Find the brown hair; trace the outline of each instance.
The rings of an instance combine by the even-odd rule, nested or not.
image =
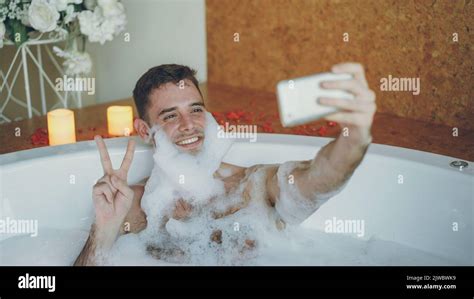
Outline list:
[[[147,112],[149,101],[149,96],[153,90],[169,82],[177,84],[182,80],[188,79],[195,85],[202,97],[202,95],[196,77],[196,71],[187,66],[175,64],[163,64],[150,69],[144,74],[140,78],[137,82],[133,91],[133,96],[138,113],[140,118],[148,122],[146,110]]]

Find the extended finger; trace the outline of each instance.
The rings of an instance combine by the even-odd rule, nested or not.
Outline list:
[[[93,189],[93,194],[97,196],[102,194],[105,195],[106,198],[109,203],[112,203],[113,201],[113,193],[108,184],[104,182],[99,182]]]
[[[325,98],[319,98],[319,103],[326,106],[330,106],[335,107],[341,109],[353,111],[358,112],[371,112],[373,109],[374,104],[366,102],[358,102],[350,100],[345,99],[333,98],[329,98],[323,97]]]
[[[365,76],[365,72],[363,67],[361,64],[357,63],[350,62],[348,63],[343,63],[334,65],[331,69],[332,72],[337,73],[350,73],[354,75],[355,79],[368,88],[368,84]]]
[[[96,182],[98,183],[103,182],[109,185],[110,188],[115,195],[115,193],[117,190],[118,189],[114,187],[111,181],[111,176],[107,175],[103,177]]]
[[[366,127],[371,125],[372,121],[372,117],[369,117],[366,113],[354,112],[339,112],[323,117],[327,120],[346,124],[349,124],[362,127]]]
[[[126,173],[128,173],[129,168],[130,168],[133,158],[135,149],[135,141],[131,139],[130,139],[128,143],[126,153],[122,162],[120,169]]]
[[[375,102],[376,99],[376,95],[374,91],[369,89],[366,89],[364,93],[356,96],[356,101],[363,102]]]
[[[127,184],[124,180],[122,180],[116,176],[114,175],[113,175],[111,180],[114,187],[118,189],[118,191],[128,199],[133,199],[134,192],[133,191]]]
[[[345,80],[341,81],[330,81],[322,82],[321,86],[324,88],[331,89],[340,89],[345,90],[352,93],[356,95],[360,95],[366,93],[367,89],[364,85],[363,85],[357,80]]]
[[[112,164],[105,143],[100,135],[96,135],[94,138],[98,147],[104,172],[104,173],[109,174],[111,174],[113,170]]]

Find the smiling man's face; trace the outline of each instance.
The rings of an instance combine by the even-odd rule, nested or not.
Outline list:
[[[190,80],[183,80],[184,84],[176,84],[169,82],[152,91],[149,97],[149,106],[147,110],[147,117],[149,122],[152,126],[156,124],[160,125],[165,131],[169,139],[181,150],[195,155],[201,148],[203,143],[205,126],[206,121],[204,103],[202,98],[198,90]]]

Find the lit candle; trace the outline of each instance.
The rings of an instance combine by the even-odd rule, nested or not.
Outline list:
[[[131,106],[111,106],[107,108],[107,113],[108,131],[109,135],[116,136],[129,136],[133,131],[133,111]]]
[[[49,142],[50,145],[57,145],[71,143],[75,143],[76,141],[75,129],[74,112],[68,109],[57,109],[51,111],[47,113],[47,119]]]

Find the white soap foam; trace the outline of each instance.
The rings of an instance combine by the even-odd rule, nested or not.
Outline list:
[[[279,265],[314,266],[436,266],[461,266],[458,262],[438,256],[393,242],[375,239],[365,240],[313,230],[300,228],[295,228],[276,234],[266,234],[260,241],[260,248],[258,256],[241,256],[240,260],[232,264],[241,265],[260,265],[275,266]],[[88,232],[84,230],[65,230],[49,228],[40,228],[40,234],[35,238],[27,236],[16,236],[0,242],[0,266],[71,266],[79,254],[88,236]],[[113,265],[164,266],[189,265],[207,265],[205,256],[196,263],[173,263],[169,261],[159,260],[151,256],[145,249],[142,242],[137,234],[127,234],[119,238],[112,252],[108,264]]]
[[[157,124],[152,128],[150,135],[154,135],[156,150],[153,156],[155,163],[155,167],[159,172],[160,176],[152,177],[148,180],[154,179],[159,180],[165,177],[172,186],[181,196],[187,200],[194,198],[194,201],[208,200],[212,196],[223,192],[223,185],[221,181],[213,178],[214,174],[219,167],[223,157],[231,147],[234,139],[224,138],[218,138],[218,124],[210,113],[206,112],[206,125],[204,133],[204,141],[201,150],[195,155],[180,150],[175,144],[170,141],[165,132]]]

